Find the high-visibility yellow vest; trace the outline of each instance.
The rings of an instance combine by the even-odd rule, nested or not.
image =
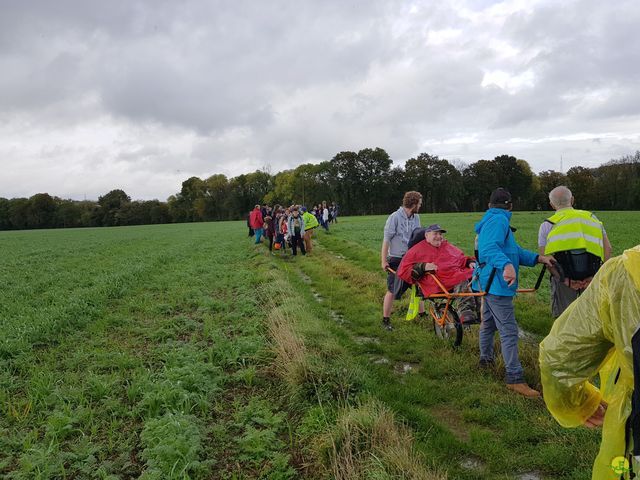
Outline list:
[[[406,321],[410,321],[414,319],[418,316],[419,310],[420,298],[417,294],[417,290],[416,285],[411,285],[411,295],[407,313],[406,316]]]
[[[588,252],[604,260],[603,233],[603,228],[602,223],[595,218],[590,212],[571,208],[567,208],[558,211],[547,220],[553,224],[553,226],[547,237],[547,243],[545,249],[545,254],[547,255],[562,251],[580,249],[584,249]]]
[[[319,224],[317,219],[314,215],[307,211],[302,214],[303,219],[305,223],[305,231],[309,230],[318,226]]]

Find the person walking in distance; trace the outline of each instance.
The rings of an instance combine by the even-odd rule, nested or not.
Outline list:
[[[290,232],[291,238],[293,256],[297,256],[297,248],[300,248],[302,255],[307,255],[302,237],[304,234],[305,225],[303,217],[299,213],[298,207],[293,207],[288,222],[288,231]]]
[[[250,217],[249,222],[255,233],[255,244],[261,243],[261,238],[264,232],[263,226],[264,224],[264,218],[260,209],[260,205],[255,205],[254,210],[250,213]]]
[[[301,207],[302,212],[302,217],[304,221],[305,227],[304,236],[303,238],[307,255],[308,254],[311,253],[313,247],[312,242],[312,237],[314,229],[318,227],[319,223],[314,215],[307,211],[307,207]]]

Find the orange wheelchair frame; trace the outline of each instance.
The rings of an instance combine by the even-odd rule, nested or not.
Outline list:
[[[460,319],[456,311],[452,308],[453,301],[458,298],[471,297],[481,298],[485,296],[489,290],[496,272],[495,267],[491,273],[484,291],[476,292],[449,292],[433,271],[426,272],[427,275],[431,275],[435,282],[443,292],[429,295],[422,297],[429,302],[429,313],[433,321],[434,333],[439,337],[452,343],[455,348],[462,343],[463,331],[463,323]],[[543,265],[534,288],[522,289],[515,290],[518,293],[535,293],[539,288],[547,267]],[[394,270],[388,269],[389,272],[396,274]],[[478,319],[482,311],[478,311]]]

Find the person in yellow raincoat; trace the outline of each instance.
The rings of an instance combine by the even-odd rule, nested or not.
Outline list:
[[[630,478],[631,469],[637,474],[639,470],[636,460],[631,465],[632,435],[627,436],[625,426],[632,410],[632,395],[634,388],[634,356],[632,345],[636,346],[636,362],[640,357],[639,345],[640,309],[640,244],[605,263],[598,272],[585,292],[557,319],[550,332],[540,345],[540,364],[544,399],[549,410],[563,427],[576,427],[582,425],[589,427],[603,425],[601,446],[593,467],[592,480],[614,480]],[[602,390],[596,387],[589,381],[599,372]]]

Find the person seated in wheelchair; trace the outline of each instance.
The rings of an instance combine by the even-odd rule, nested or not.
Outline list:
[[[443,234],[447,232],[436,223],[420,230],[424,232],[422,238],[409,249],[403,258],[398,268],[397,274],[401,279],[410,284],[417,284],[421,291],[422,295],[426,297],[432,294],[443,293],[441,288],[429,273],[433,273],[448,291],[456,293],[471,293],[470,284],[476,259],[465,255],[463,251],[448,242]],[[458,297],[456,310],[463,324],[470,324],[478,322],[476,311],[475,296]],[[421,233],[417,228],[414,234],[418,235]]]

